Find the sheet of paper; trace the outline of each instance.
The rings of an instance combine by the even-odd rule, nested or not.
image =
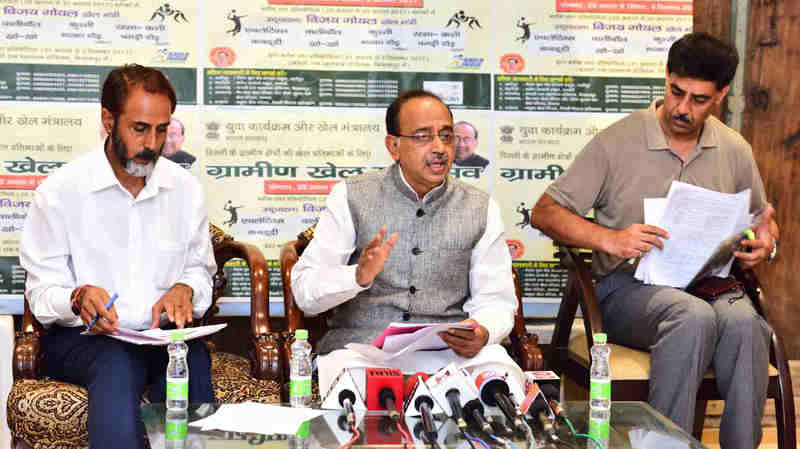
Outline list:
[[[372,343],[372,345],[379,348],[383,348],[386,337],[387,338],[395,335],[412,333],[424,328],[438,323],[405,323],[391,322],[386,328]]]
[[[643,201],[644,223],[650,225],[659,226],[667,204],[667,198],[645,198]],[[651,258],[652,251],[649,251],[640,259],[634,275],[635,278],[641,280],[646,283],[649,283],[649,262]]]
[[[629,431],[628,435],[633,449],[687,449],[690,447],[688,442],[659,432],[643,428],[634,428]]]
[[[289,407],[251,402],[235,404],[224,404],[212,415],[197,421],[190,422],[189,426],[201,427],[203,431],[216,429],[226,431],[248,433],[271,434],[295,434],[303,423],[323,414],[323,410],[307,408]]]
[[[662,240],[664,244],[663,251],[656,248],[649,252],[645,266],[647,273],[643,278],[653,284],[685,288],[716,248],[721,241],[741,231],[737,226],[747,220],[750,201],[750,189],[734,194],[721,193],[684,183],[674,181],[670,188],[659,226],[669,232],[670,238]]]
[[[226,327],[227,323],[214,325],[193,327],[191,328],[167,330],[157,329],[150,329],[142,331],[120,328],[113,334],[103,334],[112,338],[138,345],[168,345],[172,340],[172,334],[177,331],[184,331],[184,340],[189,340],[209,335],[214,333]],[[85,330],[81,335],[96,335]]]
[[[438,324],[433,324],[409,334],[402,334],[387,336],[384,341],[383,349],[380,349],[370,344],[352,343],[345,345],[345,347],[361,354],[371,360],[384,362],[402,356],[403,354],[410,353],[417,351],[435,351],[445,349],[448,347],[438,334],[451,328],[470,329],[470,326],[462,323],[440,323]]]

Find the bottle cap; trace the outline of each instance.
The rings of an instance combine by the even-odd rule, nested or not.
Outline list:
[[[298,339],[307,340],[308,338],[308,330],[304,329],[297,329],[295,332],[295,338]]]
[[[605,333],[594,333],[593,336],[594,343],[603,343],[603,344],[607,342],[607,334]]]
[[[185,334],[183,330],[177,330],[172,332],[171,337],[172,337],[172,341],[183,341],[185,337]]]

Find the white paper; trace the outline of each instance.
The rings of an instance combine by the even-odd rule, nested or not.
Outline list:
[[[721,193],[684,183],[672,181],[661,218],[657,220],[659,205],[658,201],[646,201],[646,215],[645,222],[662,228],[670,234],[670,238],[662,240],[664,249],[654,248],[643,257],[637,268],[636,277],[647,283],[652,284],[685,288],[716,249],[720,242],[741,231],[749,225],[750,189],[734,194]],[[727,272],[718,272],[717,275],[727,275]]]
[[[235,404],[224,404],[211,416],[189,423],[190,426],[199,427],[204,431],[216,429],[226,431],[248,433],[271,434],[295,434],[303,423],[312,419],[324,413],[324,411],[316,409],[295,407],[284,407],[276,405],[250,402]]]
[[[429,326],[412,333],[387,336],[382,350],[370,344],[354,343],[348,343],[345,347],[371,360],[379,362],[385,362],[415,351],[434,351],[443,350],[449,347],[438,334],[451,328],[469,329],[472,327],[468,324],[456,323],[442,323]]]
[[[216,324],[218,325],[201,326],[182,329],[162,330],[164,329],[150,329],[143,331],[139,331],[123,328],[119,328],[114,334],[95,334],[88,331],[82,332],[82,335],[103,335],[137,345],[168,345],[172,340],[172,333],[179,331],[183,332],[185,341],[209,335],[214,333],[226,327],[228,323]]]

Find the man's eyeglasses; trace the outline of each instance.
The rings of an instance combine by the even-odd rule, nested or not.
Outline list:
[[[439,139],[443,144],[448,145],[452,144],[455,140],[455,135],[452,131],[442,130],[436,134],[426,132],[422,132],[411,135],[394,134],[395,137],[403,137],[410,138],[415,145],[421,146],[430,144],[434,141],[434,136],[438,136]]]

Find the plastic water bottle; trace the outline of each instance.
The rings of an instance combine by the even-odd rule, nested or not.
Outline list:
[[[290,374],[290,405],[293,407],[310,407],[311,403],[311,346],[308,341],[308,331],[304,329],[299,329],[295,331],[295,340],[291,347]]]
[[[166,381],[166,406],[168,410],[187,410],[188,406],[188,380],[189,376],[187,358],[188,347],[184,341],[184,332],[175,330],[172,334],[172,341],[167,348],[169,359],[167,366]]]
[[[609,366],[610,348],[607,344],[607,335],[603,333],[593,334],[594,344],[591,349],[590,384],[590,406],[589,435],[595,437],[602,443],[604,448],[608,448],[610,435],[611,379]],[[586,447],[594,449],[596,445],[590,440]]]
[[[166,413],[165,430],[165,449],[184,449],[186,445],[188,426],[188,413],[186,409],[167,409]]]
[[[308,421],[301,425],[301,426],[296,434],[288,436],[288,445],[289,449],[309,449],[310,445],[310,424]]]

